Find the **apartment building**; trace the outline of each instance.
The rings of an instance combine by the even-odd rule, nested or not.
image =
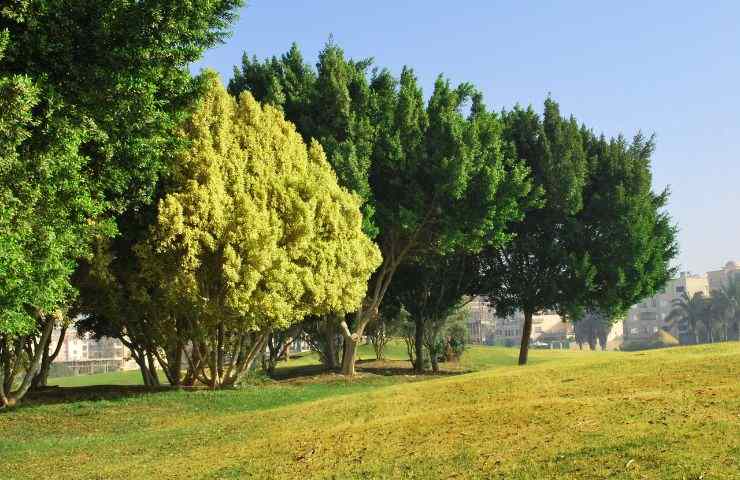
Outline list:
[[[740,262],[728,261],[722,269],[707,272],[708,287],[710,292],[721,290],[722,287],[732,280],[740,281]]]
[[[682,272],[679,278],[670,280],[659,294],[645,299],[640,303],[630,308],[624,321],[624,340],[644,340],[653,337],[660,329],[665,327],[665,319],[674,307],[673,300],[679,298],[685,293],[691,297],[698,292],[708,296],[710,290],[708,277],[701,275],[693,275],[688,272]],[[674,326],[670,333],[679,338],[685,334],[680,326]]]
[[[552,346],[559,348],[566,347],[573,337],[573,333],[572,324],[564,322],[559,314],[553,311],[543,311],[534,315],[532,321],[532,332],[530,338],[530,342],[545,342]],[[514,314],[504,318],[496,317],[495,322],[494,339],[496,343],[500,343],[506,345],[515,345],[520,343],[523,329],[524,319],[524,315],[522,311],[518,311]]]
[[[470,342],[474,344],[492,344],[494,340],[495,328],[495,311],[487,302],[486,297],[476,297],[466,306],[470,314],[467,324]]]
[[[54,361],[54,367],[62,373],[69,374],[94,373],[138,368],[130,358],[130,353],[119,340],[106,337],[98,340],[86,335],[80,336],[75,328],[71,327],[67,329],[58,355]],[[53,349],[58,344],[62,330],[55,329],[52,333],[51,345]]]

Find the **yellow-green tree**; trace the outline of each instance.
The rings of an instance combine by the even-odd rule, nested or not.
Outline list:
[[[180,312],[193,320],[187,358],[200,381],[215,386],[237,382],[264,346],[269,331],[284,329],[310,315],[343,314],[357,310],[366,292],[368,278],[381,262],[379,250],[363,233],[359,197],[340,187],[320,145],[314,141],[309,147],[277,108],[262,106],[247,92],[236,100],[228,94],[215,73],[205,72],[206,92],[182,131],[191,146],[178,155],[148,239],[135,247],[148,278],[171,294],[169,312],[177,312],[177,305],[187,305],[191,312]]]

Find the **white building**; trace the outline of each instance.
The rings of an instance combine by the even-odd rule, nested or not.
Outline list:
[[[682,272],[679,278],[670,280],[662,290],[653,297],[647,298],[630,309],[624,322],[624,340],[642,340],[651,338],[662,328],[666,326],[665,320],[674,307],[673,301],[679,298],[685,293],[690,297],[697,293],[709,295],[710,290],[707,276],[693,275],[687,272]],[[674,326],[670,332],[678,339],[683,333],[678,327]]]
[[[561,316],[553,311],[544,311],[533,314],[532,325],[532,332],[530,338],[530,342],[546,342],[551,345],[558,347],[566,346],[569,341],[573,339],[573,333],[572,324],[564,322]],[[520,344],[523,331],[524,319],[524,314],[520,310],[505,318],[495,317],[495,326],[494,337],[496,343],[501,343],[512,346]]]
[[[492,344],[494,340],[495,328],[495,311],[487,302],[485,297],[475,297],[467,306],[470,315],[467,324],[470,342],[476,344]]]
[[[92,373],[133,369],[138,368],[135,362],[131,360],[131,354],[119,340],[107,337],[97,340],[88,335],[80,336],[73,326],[66,330],[59,353],[53,363],[57,372],[69,374]],[[51,349],[55,348],[58,344],[62,329],[56,329],[52,332]]]

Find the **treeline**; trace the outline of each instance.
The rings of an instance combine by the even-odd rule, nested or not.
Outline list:
[[[495,112],[485,105],[481,92],[469,83],[454,85],[440,75],[426,101],[412,68],[405,67],[398,76],[366,59],[352,60],[332,41],[323,49],[315,67],[306,64],[295,44],[286,54],[263,61],[245,56],[226,89],[212,71],[191,78],[186,66],[224,37],[240,1],[194,2],[175,7],[168,2],[82,2],[28,1],[0,9],[1,190],[3,209],[0,219],[0,406],[14,405],[31,386],[42,386],[56,349],[50,341],[52,327],[76,321],[79,331],[118,338],[131,350],[147,385],[157,384],[162,371],[173,386],[200,383],[214,387],[239,383],[260,353],[267,351],[268,371],[297,333],[305,332],[327,366],[354,375],[357,344],[368,334],[375,338],[385,319],[407,314],[414,331],[407,334],[416,371],[440,358],[446,319],[473,295],[487,296],[501,316],[521,309],[526,317],[519,363],[526,363],[533,313],[550,308],[576,321],[589,311],[612,318],[661,287],[674,271],[668,265],[676,253],[675,229],[664,210],[669,194],[651,192],[652,137],[607,138],[561,114],[555,100],[547,99],[541,116],[530,107]]]

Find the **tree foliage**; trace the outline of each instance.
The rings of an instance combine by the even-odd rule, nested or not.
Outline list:
[[[145,203],[151,199],[159,175],[166,167],[167,152],[172,148],[172,130],[178,123],[197,87],[187,69],[206,49],[219,43],[227,34],[241,0],[196,0],[187,2],[115,0],[23,0],[8,8],[13,15],[0,17],[0,31],[7,30],[13,43],[0,67],[0,72],[42,78],[77,116],[85,119],[98,134],[85,138],[81,146],[89,160],[84,169],[96,191],[104,193],[110,208],[118,212],[130,205]]]
[[[186,340],[193,344],[191,363],[200,362],[199,379],[214,386],[236,382],[262,348],[270,331],[285,329],[311,315],[344,314],[357,308],[365,294],[367,280],[380,261],[378,249],[362,232],[358,198],[340,187],[317,141],[307,147],[289,122],[272,106],[261,107],[248,92],[241,95],[238,102],[227,93],[214,73],[205,74],[207,90],[181,131],[191,146],[178,154],[155,218],[145,239],[132,248],[138,258],[138,294],[157,311],[152,321],[177,321],[178,317],[190,321]]]
[[[652,294],[668,280],[673,272],[669,265],[676,253],[675,228],[663,210],[668,197],[667,191],[657,195],[651,191],[650,160],[654,143],[638,134],[631,144],[620,138],[607,141],[604,137],[597,138],[584,127],[579,127],[575,119],[562,117],[556,102],[547,98],[542,118],[531,109],[516,108],[504,114],[504,136],[530,168],[534,185],[542,201],[525,211],[525,220],[509,225],[515,240],[500,248],[488,249],[486,253],[487,270],[491,280],[490,295],[499,314],[504,316],[521,309],[525,316],[519,362],[526,364],[533,314],[550,308],[577,321],[587,309],[599,310],[610,316],[621,314],[639,299]]]
[[[485,111],[480,94],[469,83],[454,87],[440,76],[426,105],[414,72],[405,67],[398,79],[385,69],[368,76],[369,60],[346,60],[342,51],[331,41],[321,53],[315,71],[305,65],[295,45],[286,55],[262,63],[245,56],[230,85],[232,94],[248,89],[261,100],[280,105],[305,137],[317,138],[327,150],[328,158],[343,184],[363,197],[367,232],[374,236],[383,254],[383,263],[370,282],[367,297],[356,315],[342,323],[345,340],[343,371],[353,374],[355,347],[365,328],[375,317],[396,270],[406,257],[430,250],[445,252],[459,247],[475,250],[486,244],[505,240],[505,223],[520,217],[520,200],[528,192],[527,171],[515,161],[501,141],[501,125],[497,115]],[[467,118],[461,111],[470,101],[475,105]]]
[[[150,201],[159,176],[165,169],[167,152],[176,144],[172,131],[197,87],[187,71],[187,65],[224,36],[240,0],[215,2],[201,1],[178,3],[160,1],[17,0],[0,6],[0,154],[0,197],[3,207],[0,217],[0,333],[3,351],[0,360],[6,385],[12,365],[25,365],[24,378],[34,377],[48,344],[29,349],[16,348],[19,342],[31,345],[47,341],[57,313],[76,293],[69,280],[79,259],[89,254],[91,239],[111,236],[115,231],[112,216]],[[24,394],[25,381],[10,401],[16,401]]]

